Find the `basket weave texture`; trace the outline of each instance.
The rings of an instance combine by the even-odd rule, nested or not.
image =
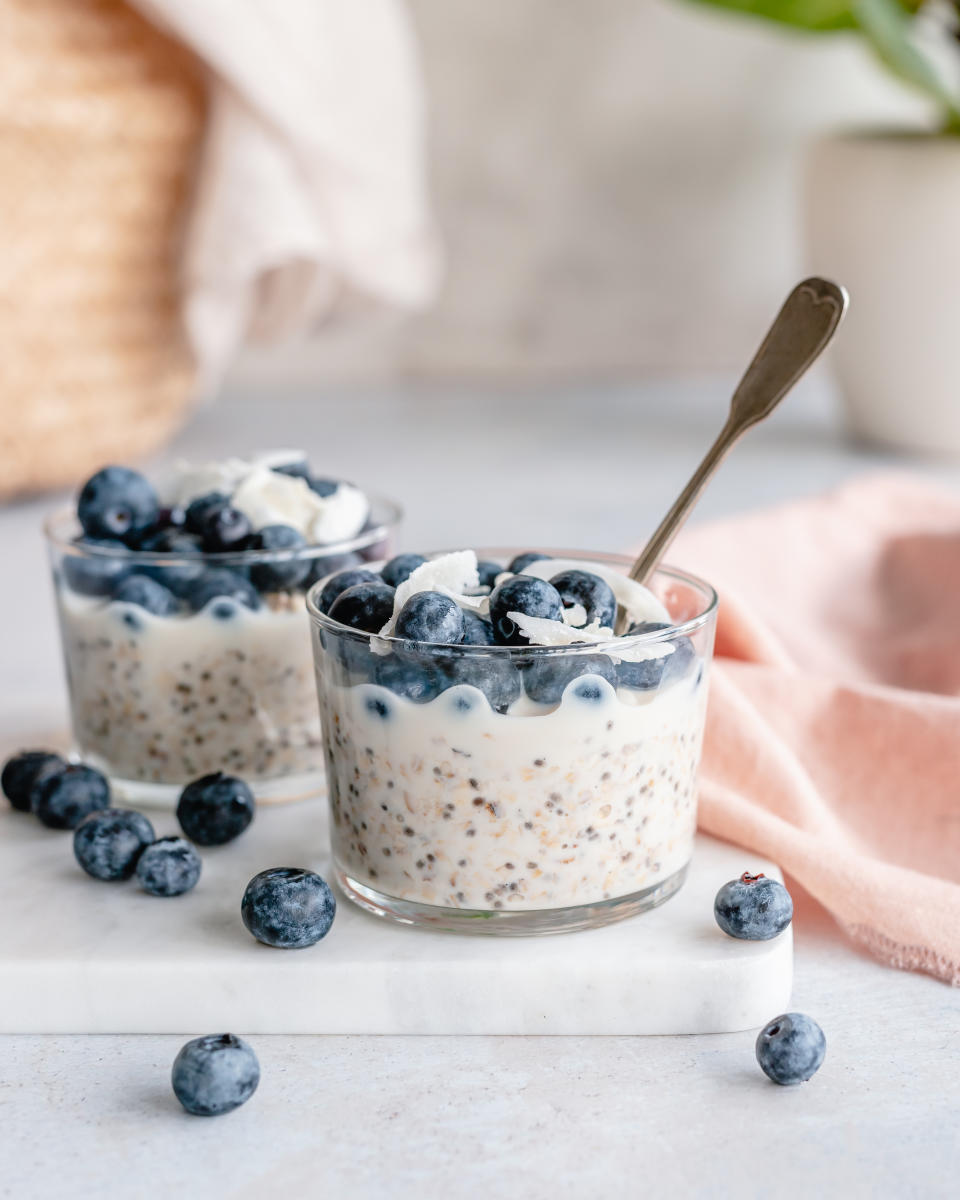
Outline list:
[[[0,497],[75,483],[106,462],[134,459],[160,445],[178,426],[190,401],[196,375],[178,312],[177,250],[204,124],[205,90],[201,69],[188,53],[118,0],[0,0]]]

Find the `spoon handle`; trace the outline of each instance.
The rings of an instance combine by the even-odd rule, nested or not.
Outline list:
[[[727,420],[716,440],[634,564],[629,577],[645,584],[694,506],[710,478],[727,453],[746,430],[768,416],[829,343],[848,305],[847,294],[843,288],[829,281],[814,277],[799,283],[788,296],[735,391]]]

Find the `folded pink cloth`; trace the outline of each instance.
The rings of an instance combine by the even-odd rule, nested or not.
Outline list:
[[[669,557],[713,582],[721,596],[717,644],[701,779],[700,825],[705,831],[772,857],[831,912],[850,937],[893,966],[925,971],[960,986],[960,497],[905,475],[861,479],[827,496],[687,531]]]

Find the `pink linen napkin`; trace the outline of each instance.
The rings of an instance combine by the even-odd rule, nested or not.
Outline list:
[[[830,911],[850,937],[893,966],[925,971],[960,986],[960,496],[905,475],[862,478],[828,495],[688,531],[679,539],[670,559],[712,581],[720,595],[717,645],[701,777],[700,824],[705,831],[770,856]]]

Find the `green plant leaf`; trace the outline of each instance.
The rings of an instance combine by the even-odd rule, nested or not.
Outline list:
[[[912,37],[912,21],[897,0],[852,0],[857,21],[874,53],[891,72],[904,82],[933,98],[946,112],[948,125],[952,130],[960,126],[960,97],[947,86],[936,67],[918,48]]]
[[[858,23],[852,7],[853,0],[695,0],[700,3],[812,31],[831,31],[856,28]]]

